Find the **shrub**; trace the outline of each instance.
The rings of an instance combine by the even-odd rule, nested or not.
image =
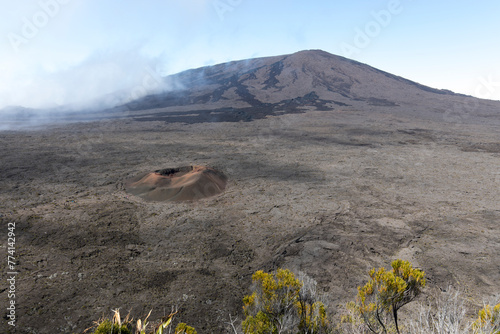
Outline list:
[[[477,320],[473,323],[472,327],[475,333],[480,333],[480,334],[484,333],[491,334],[500,334],[500,303],[492,307],[492,306],[488,305],[484,305],[486,306],[478,312],[478,316]]]
[[[425,284],[424,272],[413,268],[410,262],[401,260],[396,260],[392,262],[392,271],[386,271],[385,267],[377,270],[372,269],[369,274],[371,280],[362,287],[358,287],[358,292],[356,304],[358,311],[369,330],[374,333],[386,333],[391,329],[390,318],[392,316],[395,332],[400,333],[398,321],[398,310],[403,306],[414,300],[420,293]]]
[[[197,331],[192,327],[188,326],[184,323],[179,323],[176,328],[175,330],[175,334],[197,334]]]
[[[410,318],[404,332],[410,334],[461,334],[470,333],[470,323],[466,317],[467,310],[465,306],[463,298],[461,298],[458,291],[453,291],[451,286],[444,292],[436,291],[430,295],[431,299],[426,305],[420,305],[412,309]]]
[[[284,333],[325,333],[329,330],[325,305],[321,302],[316,300],[315,291],[315,283],[312,279],[308,279],[308,287],[304,288],[304,282],[295,277],[293,273],[286,269],[279,269],[273,273],[266,273],[258,270],[252,277],[254,285],[253,293],[243,298],[244,305],[243,309],[246,317],[242,325],[245,334]]]
[[[131,334],[131,332],[124,323],[122,326],[117,323],[112,323],[109,319],[105,319],[99,324],[93,334]]]
[[[128,314],[122,321],[119,309],[113,311],[114,315],[112,320],[106,319],[96,323],[97,327],[93,333],[94,334],[130,334],[133,332],[127,327],[133,323]],[[144,319],[145,320],[138,319],[136,323],[135,334],[164,334],[171,333],[172,327],[171,327],[174,316],[178,313],[173,310],[168,316],[163,318],[153,331],[148,331],[147,328],[150,327],[147,320],[151,314],[151,310],[149,313]],[[179,323],[175,329],[174,334],[197,334],[196,330],[192,327],[189,326],[184,323]]]

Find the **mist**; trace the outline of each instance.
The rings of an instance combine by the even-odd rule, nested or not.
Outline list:
[[[171,89],[162,78],[162,72],[165,66],[165,62],[158,58],[148,57],[135,50],[115,50],[95,53],[80,63],[55,72],[45,69],[39,69],[34,73],[30,73],[30,78],[13,80],[9,86],[1,92],[0,108],[11,106],[20,106],[28,108],[52,108],[65,107],[69,110],[77,110],[83,108],[109,106],[116,103],[125,102],[131,99],[135,99],[145,95]],[[114,94],[117,98],[108,98],[110,94]]]
[[[127,103],[147,95],[156,94],[182,88],[181,84],[165,79],[168,68],[168,61],[159,57],[150,57],[141,53],[138,49],[100,51],[93,54],[82,61],[78,64],[56,71],[45,68],[39,68],[33,72],[29,73],[29,77],[18,76],[15,80],[8,80],[9,86],[1,90],[0,97],[0,129],[30,128],[41,124],[82,119],[86,118],[85,111],[97,111]]]
[[[220,28],[222,21],[207,0],[197,0],[193,3],[169,3],[159,2],[147,6],[133,2],[121,3],[120,8],[124,15],[116,15],[116,3],[103,3],[95,1],[78,2],[58,0],[41,0],[22,4],[4,4],[3,9],[8,16],[0,24],[0,32],[6,37],[0,41],[0,120],[15,107],[35,109],[42,113],[52,110],[71,112],[112,107],[147,95],[175,89],[175,83],[165,81],[163,77],[193,67],[193,58],[205,60],[211,57],[198,51],[195,45],[207,50],[207,30]],[[207,29],[207,25],[216,25]]]

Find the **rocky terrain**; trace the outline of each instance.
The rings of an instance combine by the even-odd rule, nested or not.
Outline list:
[[[406,259],[425,271],[430,289],[454,287],[462,291],[472,306],[500,298],[500,168],[500,104],[430,88],[356,62],[319,51],[304,51],[292,55],[239,61],[184,72],[164,79],[176,82],[177,90],[149,96],[111,109],[85,113],[86,122],[62,124],[27,130],[0,132],[0,219],[6,230],[7,223],[16,222],[16,279],[17,333],[82,332],[101,316],[116,308],[142,318],[152,309],[151,320],[169,313],[172,305],[180,306],[180,318],[202,333],[225,333],[230,314],[242,318],[241,298],[249,292],[252,272],[283,267],[305,272],[316,280],[333,309],[353,298],[372,267],[386,266],[395,258]],[[126,180],[155,171],[186,166],[208,166],[228,176],[223,193],[196,201],[174,202],[147,201],[125,191]],[[7,281],[2,279],[0,287],[2,299],[7,300]],[[3,322],[1,332],[12,330]],[[8,271],[3,260],[2,276]],[[1,246],[6,249],[7,232]]]

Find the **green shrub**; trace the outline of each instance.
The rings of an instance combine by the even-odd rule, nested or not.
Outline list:
[[[253,275],[254,289],[253,293],[244,297],[244,311],[246,319],[241,323],[245,334],[284,333],[325,333],[329,331],[329,325],[325,305],[321,302],[316,300],[315,291],[311,294],[311,289],[304,288],[304,282],[295,277],[291,271],[284,269],[279,269],[273,273],[265,273],[259,270]],[[307,284],[312,284],[313,280],[309,279]]]
[[[126,325],[120,325],[116,323],[112,323],[110,320],[106,319],[99,324],[93,334],[131,334],[131,332],[127,327]]]
[[[356,303],[356,308],[368,329],[374,333],[387,333],[393,330],[392,325],[397,333],[400,333],[398,321],[398,309],[414,300],[420,293],[425,284],[424,272],[413,268],[410,262],[401,260],[396,260],[392,262],[392,271],[386,271],[385,267],[377,270],[372,269],[369,274],[371,279],[363,286],[358,288],[358,293]],[[395,324],[390,324],[390,316]]]
[[[475,333],[483,333],[500,334],[500,303],[494,306],[487,305],[478,312],[478,319],[473,323],[472,327]]]
[[[194,328],[189,326],[184,323],[179,323],[176,328],[175,330],[175,334],[197,334],[197,332]]]

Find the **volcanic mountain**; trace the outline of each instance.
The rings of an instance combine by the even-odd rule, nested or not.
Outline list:
[[[434,119],[459,120],[474,115],[488,117],[494,114],[499,107],[497,102],[482,100],[444,90],[434,89],[355,61],[319,50],[309,50],[287,55],[252,59],[232,62],[189,70],[163,78],[170,85],[178,88],[172,91],[147,96],[110,110],[114,113],[121,111],[125,111],[139,121],[160,120],[171,122],[187,122],[249,121],[271,115],[301,112],[311,107],[321,110],[383,110],[387,112],[403,113],[411,117],[422,117]],[[135,113],[135,111],[149,110],[149,112]]]
[[[490,123],[495,120],[500,106],[500,102],[481,99],[429,87],[356,61],[319,50],[306,50],[287,55],[242,60],[188,70],[162,78],[159,85],[168,89],[130,101],[130,94],[122,91],[107,95],[88,103],[95,106],[75,112],[77,106],[61,106],[55,109],[29,109],[21,107],[8,107],[0,110],[4,124],[3,128],[33,126],[51,122],[66,123],[101,119],[132,118],[137,121],[160,121],[185,123],[250,121],[271,115],[275,116],[287,113],[302,113],[308,110],[373,111],[440,121],[479,123]]]

